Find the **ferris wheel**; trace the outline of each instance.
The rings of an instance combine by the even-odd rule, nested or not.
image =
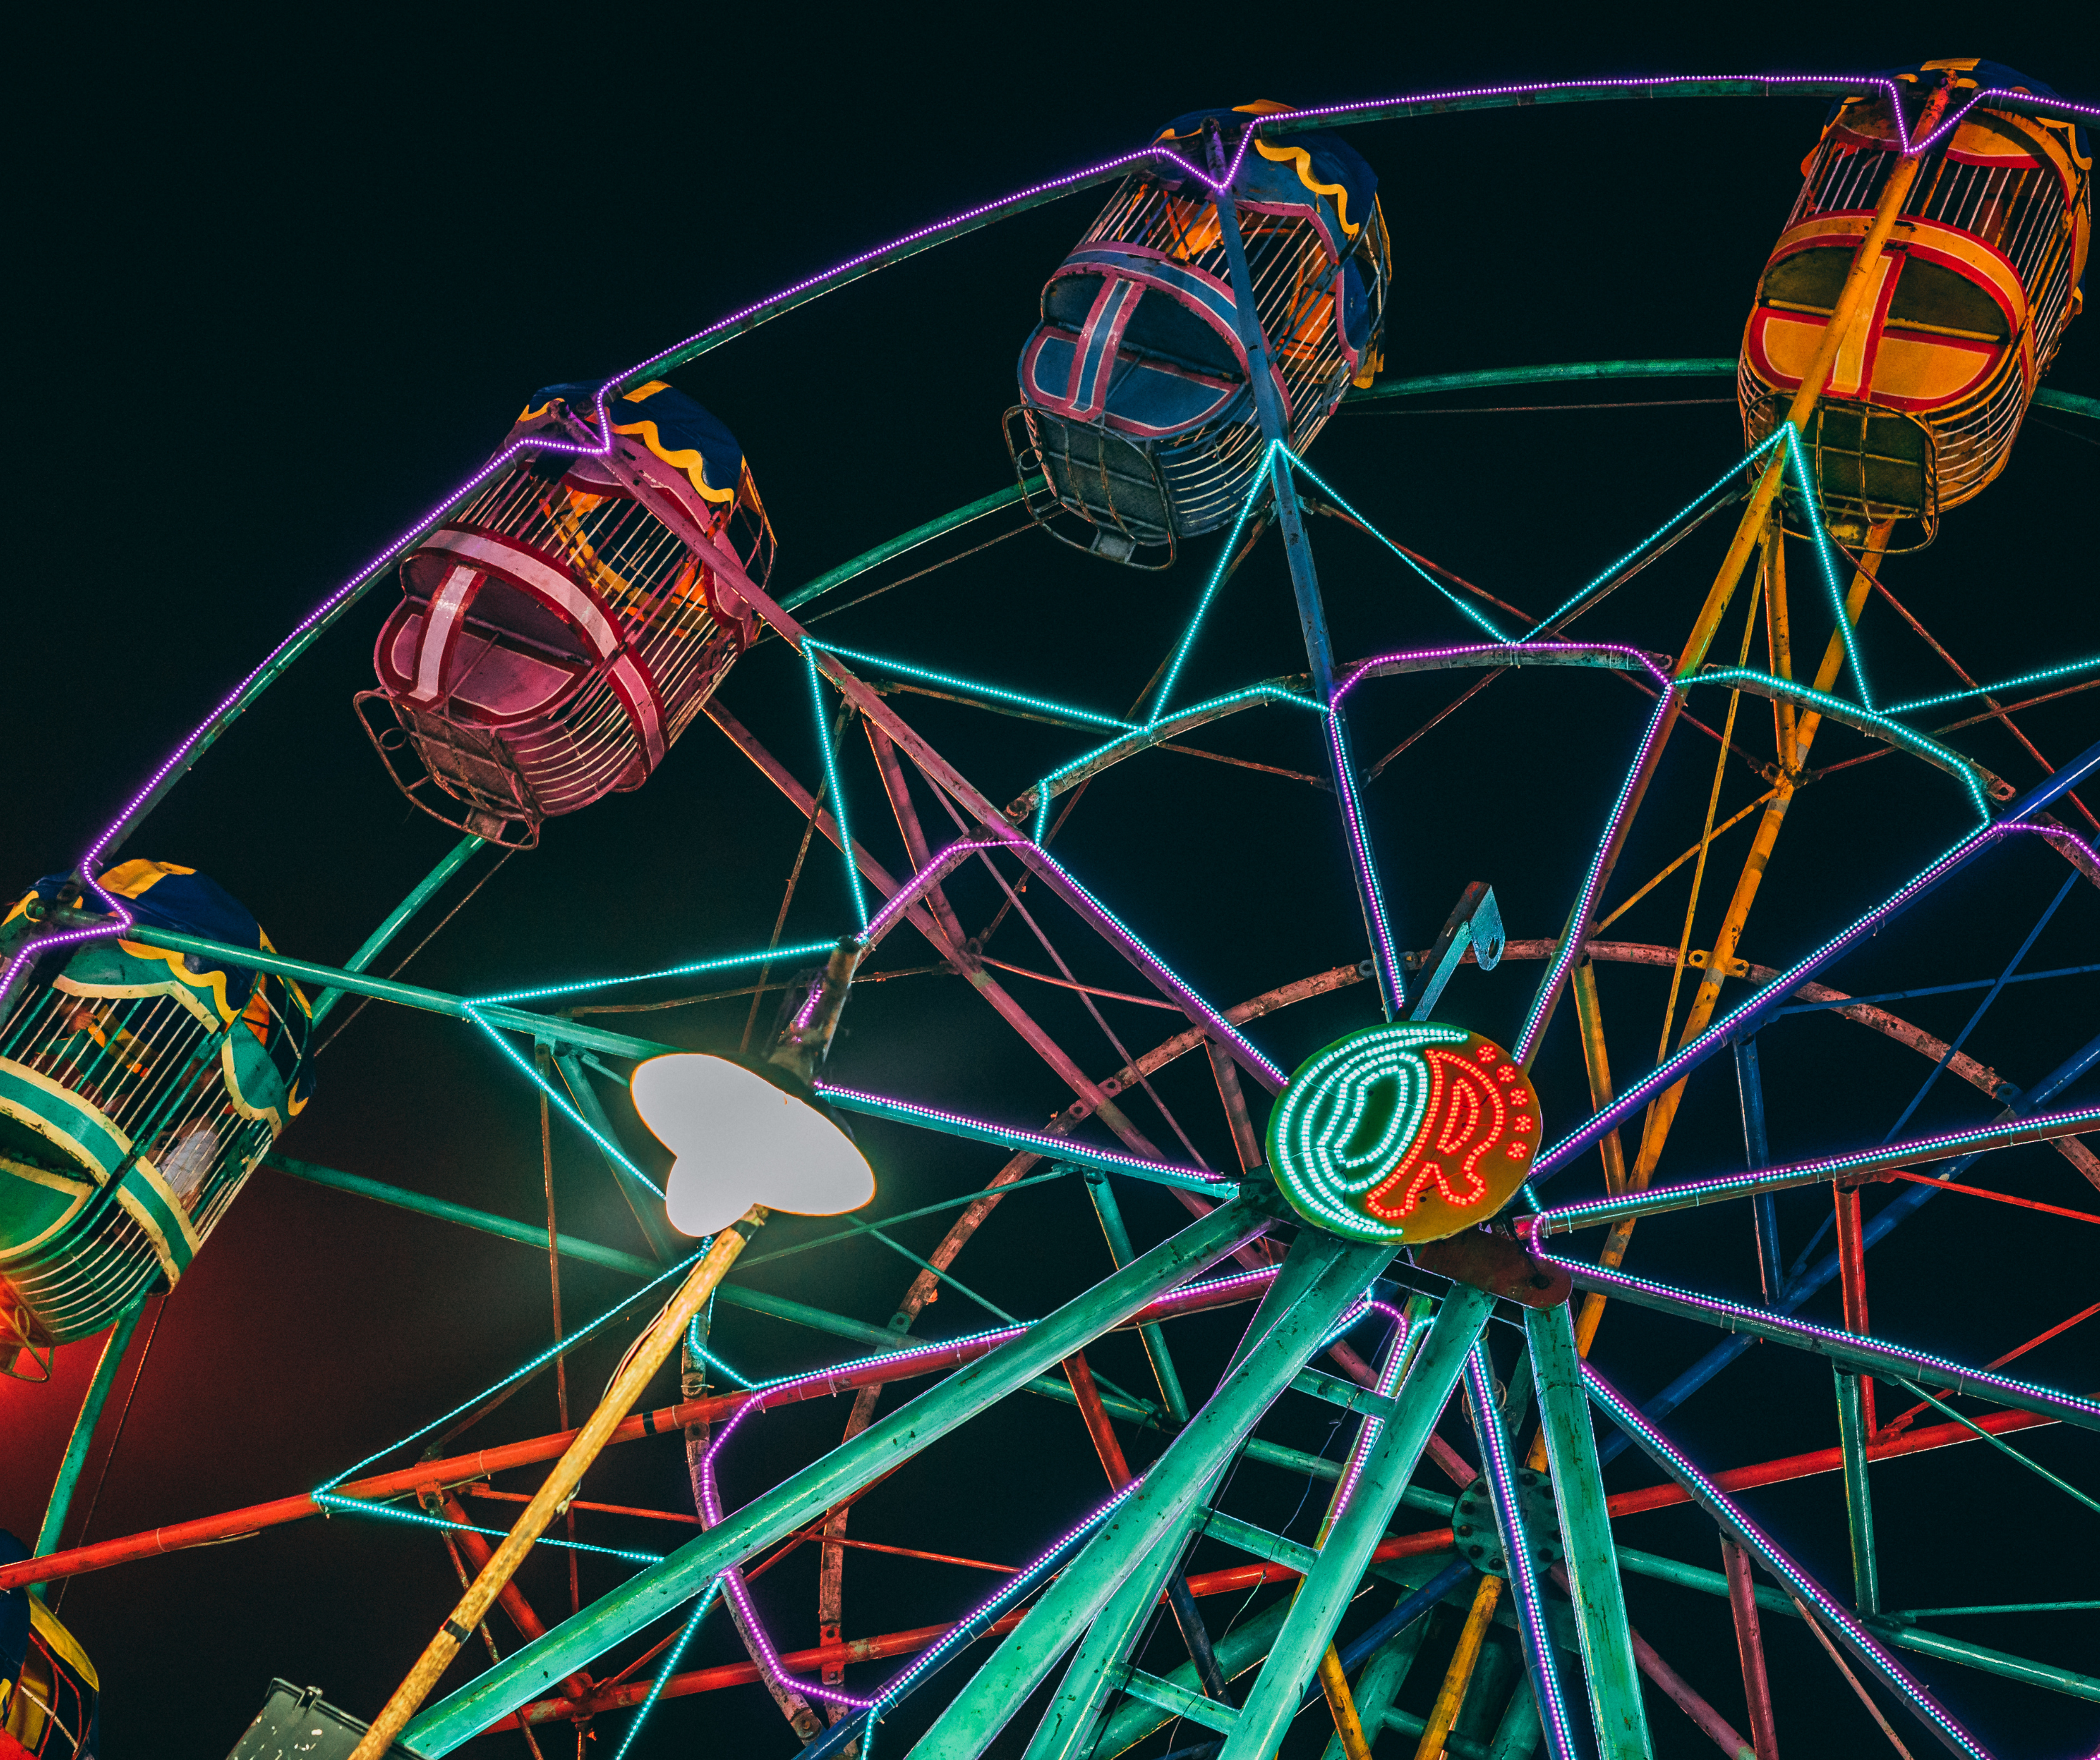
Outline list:
[[[2087,125],[2099,112],[2006,68],[1935,61],[1892,76],[1591,83],[1198,112],[1119,157],[920,231],[730,315],[602,384],[536,389],[483,468],[291,633],[153,776],[73,869],[39,880],[8,913],[0,954],[0,1350],[11,1374],[47,1374],[54,1349],[108,1334],[41,1533],[0,1560],[0,1731],[39,1758],[94,1752],[95,1668],[31,1586],[323,1512],[434,1533],[458,1569],[461,1593],[369,1723],[280,1680],[235,1753],[439,1755],[494,1728],[628,1752],[664,1702],[757,1685],[779,1710],[780,1751],[825,1756],[1649,1755],[1684,1718],[1728,1753],[1776,1760],[1789,1685],[1765,1659],[1772,1626],[1808,1633],[1888,1740],[2016,1752],[1950,1683],[1971,1674],[2100,1704],[2100,1679],[1969,1642],[1882,1588],[1881,1463],[1981,1445],[2091,1510],[2093,1498],[2021,1451],[2025,1432],[2100,1428],[2100,1401],[2006,1366],[2040,1340],[2003,1339],[1979,1314],[1915,1349],[1870,1321],[1866,1252],[1928,1203],[2007,1200],[2068,1231],[2096,1219],[1970,1181],[1984,1156],[2024,1148],[2100,1186],[2099,1041],[2019,1085],[1887,1006],[1948,972],[1863,996],[1831,988],[1839,961],[1924,917],[1957,876],[2025,865],[2055,888],[1983,1006],[2012,983],[2090,981],[2089,961],[2021,966],[2093,917],[2098,745],[2009,781],[1957,737],[1971,716],[2017,733],[2020,694],[2076,684],[2100,662],[2045,631],[2015,675],[1890,700],[1864,615],[1883,581],[2005,471],[2036,407],[2100,415],[2042,381],[2076,310],[2091,237]],[[263,1165],[631,1275],[632,1297],[310,1492],[145,1533],[60,1547],[103,1403],[149,1296],[171,1289]],[[1391,181],[1346,128],[1464,109],[1633,96],[1827,97],[1735,359],[1392,374],[1395,275],[1408,272]],[[1046,264],[1037,323],[1017,338],[1010,485],[788,592],[757,467],[674,376],[758,323],[953,238],[1089,187],[1106,202],[1061,262]],[[1520,606],[1409,550],[1378,484],[1331,480],[1309,455],[1332,421],[1448,390],[1571,379],[1733,376],[1742,449],[1701,463],[1679,510],[1618,557]],[[481,851],[532,851],[549,827],[615,792],[675,786],[673,747],[720,735],[807,829],[770,941],[696,945],[682,926],[661,964],[468,997],[373,971],[405,928]],[[280,953],[246,908],[206,875],[130,852],[153,807],[313,642],[396,589],[373,635],[373,681],[354,710],[386,774],[458,846],[341,966]],[[435,1012],[499,1050],[510,1078],[576,1137],[631,1205],[645,1254],[544,1230],[288,1159],[276,1139],[308,1106],[319,1027],[351,998]],[[838,592],[1003,513],[1063,565],[1180,593],[1186,621],[1120,713],[1091,678],[1057,684],[988,653],[968,674],[909,653],[909,623],[871,614],[854,646],[812,627]],[[1397,936],[1446,901],[1413,896],[1420,834],[1370,790],[1424,736],[1513,674],[1492,701],[1597,809],[1577,847],[1522,859],[1566,876],[1564,917],[1511,933],[1485,882],[1467,885],[1425,947]],[[1141,802],[1192,752],[1321,799],[1321,845],[1234,853],[1248,908],[1319,924],[1351,957],[1274,982],[1231,950],[1191,947],[1176,893],[1224,882],[1127,851],[1111,868],[1052,851],[1083,795],[1105,777]],[[1010,1512],[1036,1549],[1017,1564],[947,1551],[937,1507],[916,1533],[857,1533],[854,1510],[996,1407],[1068,1428],[1075,1416],[1097,1458],[1061,1507]],[[1763,945],[1752,926],[1796,797],[1840,768],[1927,777],[1933,851],[1899,885],[1831,885],[1799,944]],[[973,1287],[980,1263],[1026,1257],[1033,1228],[1015,1195],[1051,1186],[1079,1195],[1101,1236],[1097,1276],[1038,1318],[1018,1319]],[[1922,1085],[1895,1124],[1829,1104],[1819,1146],[1776,1155],[1769,1120],[1801,1033]],[[1748,1422],[1727,1459],[1680,1441],[1672,1415],[1702,1388],[1749,1371],[1824,1405],[1834,1445],[1767,1459]],[[840,1041],[912,939],[964,983],[908,1063],[921,1086]],[[990,1575],[933,1625],[847,1639],[849,1565],[898,1555]],[[1717,1704],[1667,1661],[1670,1635],[1635,1629],[1627,1585],[1725,1603],[1741,1660],[1734,1701]],[[767,1257],[886,1252],[913,1263],[883,1323],[740,1281]],[[467,1432],[591,1340],[631,1340],[589,1415],[560,1433],[496,1441]],[[698,1049],[598,1023],[665,985],[716,974],[752,998],[739,1051]],[[1410,592],[1379,642],[1339,656],[1330,635],[1315,535],[1345,535]],[[1253,557],[1281,552],[1302,647],[1220,680],[1207,665]],[[1070,1091],[1049,1119],[943,1078],[940,1051],[997,1019]],[[1065,742],[1024,787],[982,773],[968,736],[935,744],[899,703],[1028,719]],[[607,1450],[682,1437],[691,1506],[621,1511],[583,1494]],[[929,1137],[986,1153],[979,1186],[870,1223],[880,1177]],[[1660,1389],[1623,1386],[1591,1359],[1600,1335],[1668,1324],[1711,1328],[1710,1349]],[[1840,1575],[1749,1505],[1759,1488],[1821,1478],[1836,1488],[1849,1550]],[[514,1580],[536,1547],[582,1547],[634,1568],[567,1617],[542,1617]],[[836,1444],[769,1474],[733,1466],[763,1413],[850,1396]],[[747,1379],[712,1330],[729,1312],[831,1341],[821,1362]],[[1665,646],[1612,596],[1670,555],[1703,571]],[[1717,1085],[1741,1136],[1725,1164],[1668,1156],[1682,1109]],[[1758,1268],[1759,1300],[1718,1284],[1682,1212],[1723,1212]],[[1304,728],[1317,773],[1189,741],[1259,721]],[[1663,1507],[1701,1513],[1722,1569],[1647,1551],[1631,1518]],[[717,693],[774,648],[796,687],[748,727]],[[785,935],[805,862],[833,862],[843,915]],[[1458,694],[1371,761],[1361,731],[1445,680]],[[577,1538],[607,1516],[674,1521],[690,1533],[661,1552]],[[1606,933],[1644,901],[1684,898],[1674,945]],[[814,1551],[814,1605],[752,1585],[782,1559]],[[969,1304],[998,1322],[934,1336],[929,1308]],[[687,1668],[712,1620],[743,1661]],[[1043,989],[1106,1049],[1046,1026]],[[924,1253],[900,1243],[898,1221],[945,1218]],[[1324,1415],[1330,1444],[1301,1447],[1287,1415]],[[1527,689],[1584,705],[1573,723],[1524,706]],[[1646,1460],[1652,1482],[1608,1491],[1612,1463]],[[1667,985],[1652,1061],[1630,1043]],[[644,1403],[675,1354],[681,1397]],[[1802,1317],[1835,1287],[1842,1323]],[[786,740],[818,755],[814,774],[778,755]]]

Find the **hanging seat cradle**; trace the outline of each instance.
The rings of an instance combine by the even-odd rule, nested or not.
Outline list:
[[[1158,137],[1159,156],[1127,178],[1043,290],[1039,323],[1019,359],[1020,403],[1005,416],[1007,440],[1033,517],[1064,539],[1114,561],[1166,567],[1180,539],[1220,528],[1236,517],[1265,451],[1218,205],[1194,166],[1229,166],[1259,329],[1293,449],[1308,447],[1352,383],[1368,385],[1376,372],[1391,258],[1374,172],[1339,136],[1322,131],[1248,138],[1260,118],[1286,107],[1264,103],[1180,117]]]
[[[278,1134],[307,1102],[303,1070],[311,1008],[296,984],[236,965],[114,938],[54,948],[31,966],[0,1026],[0,1370],[39,1379],[51,1345],[93,1335],[154,1283],[173,1287]],[[251,914],[207,877],[173,865],[130,860],[103,873],[99,884],[143,923],[265,951],[271,945]],[[0,921],[0,961],[38,931],[42,913],[73,895],[67,876],[46,878]]]
[[[473,498],[417,545],[400,565],[403,598],[381,631],[374,653],[379,687],[356,697],[359,715],[395,781],[412,802],[448,824],[515,848],[536,844],[542,821],[645,782],[741,653],[754,627],[738,584],[764,584],[774,559],[774,540],[748,468],[732,434],[699,404],[668,385],[653,381],[608,400],[602,417],[593,385],[558,385],[535,394]]]
[[[2002,99],[1966,108],[1978,89],[2000,86],[2051,97],[2050,89],[1993,63],[1936,60],[1892,76],[1913,118],[1942,77],[1953,80],[1945,116],[1960,117],[1926,153],[1862,308],[1804,433],[1830,530],[1842,543],[1862,543],[1873,526],[1904,521],[1904,548],[1930,542],[1942,511],[1973,498],[2003,469],[2023,416],[2079,304],[2092,222],[2091,162],[2083,131],[2070,124],[2021,113]],[[1887,95],[1877,90],[1841,101],[1803,166],[1804,185],[1764,270],[1739,354],[1738,392],[1748,441],[1761,442],[1784,417],[1836,302],[1902,144]],[[1789,492],[1789,524],[1801,530],[1805,514]]]

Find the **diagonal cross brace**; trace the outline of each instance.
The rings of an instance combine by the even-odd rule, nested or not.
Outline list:
[[[1251,1325],[1238,1361],[1215,1394],[1148,1472],[1140,1489],[1125,1500],[911,1750],[915,1760],[972,1760],[988,1746],[1068,1648],[1116,1602],[1123,1625],[1137,1626],[1117,1592],[1138,1572],[1163,1578],[1175,1564],[1202,1496],[1290,1381],[1394,1256],[1392,1244],[1355,1244],[1308,1230],[1301,1234]],[[1074,1740],[1091,1727],[1106,1669],[1122,1672],[1123,1634],[1119,1630],[1083,1644],[1073,1670],[1088,1665],[1086,1677],[1069,1674],[1052,1710]]]
[[[1270,1654],[1226,1743],[1220,1760],[1263,1760],[1273,1752],[1302,1703],[1304,1687],[1331,1643],[1336,1626],[1360,1586],[1370,1558],[1463,1369],[1468,1353],[1486,1323],[1494,1299],[1483,1290],[1454,1284],[1399,1392],[1400,1415],[1384,1424],[1366,1459],[1351,1499],[1332,1524],[1314,1566],[1304,1579]]]
[[[1215,1209],[1009,1342],[960,1371],[727,1517],[724,1521],[424,1712],[404,1732],[404,1740],[426,1756],[443,1755],[652,1620],[668,1615],[704,1590],[718,1574],[880,1476],[1230,1252],[1265,1231],[1271,1221],[1247,1203],[1233,1202]]]

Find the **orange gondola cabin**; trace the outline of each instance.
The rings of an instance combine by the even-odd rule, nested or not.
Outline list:
[[[0,1371],[42,1379],[51,1346],[94,1335],[143,1293],[175,1284],[284,1127],[303,1108],[310,1006],[296,984],[217,956],[175,953],[118,936],[55,946],[29,964],[0,1019]],[[102,873],[99,883],[140,923],[263,952],[271,944],[248,911],[205,876],[172,864],[130,860]],[[42,927],[47,911],[77,895],[68,876],[46,877],[0,919],[0,966]],[[103,908],[90,891],[85,907]]]
[[[642,785],[703,706],[752,637],[754,620],[739,587],[765,584],[774,557],[774,539],[747,463],[730,432],[690,398],[653,381],[599,403],[597,387],[561,385],[535,394],[473,498],[412,548],[399,568],[404,596],[382,629],[374,654],[379,687],[357,697],[358,711],[395,781],[417,804],[447,823],[515,848],[536,844],[543,821]]]
[[[1025,344],[1019,364],[1020,404],[1006,415],[1007,437],[1032,515],[1060,537],[1112,561],[1158,568],[1171,563],[1179,539],[1224,527],[1237,516],[1266,450],[1217,202],[1193,166],[1229,169],[1259,328],[1293,448],[1309,447],[1352,384],[1369,385],[1377,370],[1391,256],[1374,172],[1340,137],[1324,130],[1246,139],[1258,119],[1286,107],[1262,103],[1180,117],[1158,136],[1159,157],[1127,178],[1043,291],[1039,323]]]
[[[1884,548],[1916,548],[1932,539],[1942,511],[1973,498],[2003,469],[2025,413],[2079,304],[2092,222],[2091,162],[2082,130],[2070,124],[2021,112],[2014,97],[1972,101],[1983,88],[2050,97],[2049,89],[1992,63],[1936,61],[1892,76],[1912,119],[1940,80],[1952,81],[1944,115],[1957,119],[1926,152],[1862,308],[1804,433],[1831,530],[1844,543],[1863,543],[1879,526]],[[1785,418],[1900,152],[1900,135],[1887,94],[1878,89],[1841,102],[1803,166],[1805,184],[1762,275],[1739,356],[1738,391],[1747,438],[1755,444]]]

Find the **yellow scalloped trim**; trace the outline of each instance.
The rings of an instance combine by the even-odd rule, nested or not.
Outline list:
[[[1309,190],[1328,197],[1334,202],[1344,233],[1353,239],[1361,223],[1352,224],[1348,213],[1348,191],[1343,185],[1319,183],[1312,170],[1309,151],[1302,147],[1273,146],[1257,137],[1253,144],[1263,157],[1276,163],[1293,163],[1300,183]]]

